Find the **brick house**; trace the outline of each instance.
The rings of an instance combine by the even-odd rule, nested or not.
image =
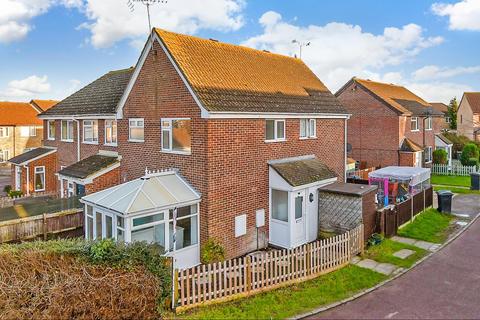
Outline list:
[[[58,101],[48,100],[33,100],[28,103],[24,102],[0,102],[0,165],[8,165],[7,161],[11,158],[42,145],[43,129],[42,121],[37,118],[37,115],[53,106]]]
[[[480,141],[480,92],[465,92],[460,102],[457,114],[457,131],[459,135],[463,135],[467,137],[471,140]]]
[[[349,156],[360,162],[361,167],[412,166],[430,166],[432,161],[432,153],[435,148],[435,123],[434,118],[445,116],[442,112],[437,111],[427,102],[404,87],[395,85],[360,79],[353,77],[335,95],[352,116],[348,122],[348,136],[347,140],[351,146],[351,152]]]
[[[441,134],[441,133],[450,129],[450,117],[448,113],[448,107],[445,103],[437,102],[430,102],[430,105],[436,110],[443,113],[444,117],[437,117],[433,118],[434,124],[433,126],[436,134]]]

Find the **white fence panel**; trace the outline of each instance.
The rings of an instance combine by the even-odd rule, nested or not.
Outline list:
[[[444,164],[433,164],[432,168],[432,172],[433,174],[442,175],[451,175],[468,176],[472,173],[478,172],[476,166],[466,166],[455,164],[451,165],[451,166]]]

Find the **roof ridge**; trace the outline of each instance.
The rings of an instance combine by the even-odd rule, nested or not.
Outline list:
[[[399,85],[392,83],[388,83],[374,80],[368,79],[366,79],[355,77],[352,79],[362,81],[375,83],[385,85],[397,87],[404,88],[406,89],[406,87],[401,85]]]

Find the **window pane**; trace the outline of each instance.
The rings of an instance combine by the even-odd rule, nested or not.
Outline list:
[[[307,119],[300,119],[300,137],[307,137]]]
[[[169,150],[170,150],[171,146],[170,145],[170,131],[168,130],[162,130],[162,149]]]
[[[277,121],[277,139],[284,139],[285,137],[285,122],[283,121]]]
[[[96,212],[95,218],[96,230],[96,239],[98,240],[102,239],[102,215],[100,212]]]
[[[172,120],[172,150],[176,151],[189,152],[191,151],[191,120]]]
[[[117,241],[121,241],[121,242],[125,241],[124,231],[121,229],[117,228]]]
[[[87,215],[93,216],[93,207],[88,205],[86,207],[87,211]]]
[[[145,241],[148,243],[155,243],[159,245],[162,253],[164,253],[166,244],[165,231],[165,224],[164,223],[157,225],[137,230],[131,231],[131,241]]]
[[[274,140],[275,138],[275,121],[273,120],[266,120],[266,140]]]
[[[37,170],[36,168],[35,177],[35,191],[43,191],[45,188],[45,174],[43,170]]]
[[[190,206],[177,208],[177,219],[183,217],[197,213],[197,205],[192,205]],[[169,210],[169,220],[172,220],[173,218],[173,209]]]
[[[311,137],[315,137],[316,135],[316,120],[314,119],[310,119],[309,123],[310,125],[309,136]]]
[[[87,240],[93,240],[93,217],[88,217],[87,215],[87,229],[86,227],[87,233]]]
[[[158,214],[157,214],[149,216],[138,218],[133,219],[133,227],[138,226],[145,224],[151,223],[164,220],[164,214],[162,213]]]
[[[140,141],[144,140],[144,128],[142,127],[131,127],[130,130],[130,138],[133,140],[140,140]]]
[[[113,230],[112,232],[113,226],[113,219],[111,216],[105,215],[105,219],[106,229],[105,238],[113,238]]]
[[[193,217],[177,220],[176,231],[176,250],[178,250],[198,243],[197,224],[197,216],[191,216]],[[173,222],[170,222],[169,226],[170,236],[170,250],[174,249],[173,248]]]
[[[117,227],[124,228],[124,218],[122,218],[118,216],[117,217]]]
[[[303,196],[297,196],[295,199],[295,219],[299,219],[302,218],[303,214]]]
[[[272,217],[279,220],[283,221],[288,222],[288,192],[284,191],[276,190],[272,189]]]
[[[111,143],[117,143],[117,123],[116,121],[112,121],[111,137],[112,137],[111,139]]]

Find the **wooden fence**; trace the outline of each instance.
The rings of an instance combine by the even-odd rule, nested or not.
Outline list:
[[[449,166],[445,164],[433,164],[432,168],[432,172],[433,174],[442,175],[451,175],[468,176],[472,173],[478,172],[476,166],[465,166],[457,164],[453,164]]]
[[[24,200],[28,199],[46,197],[58,197],[58,192],[38,192],[32,195],[22,195],[14,197],[5,196],[1,197],[0,198],[0,208],[10,207]]]
[[[369,173],[376,170],[375,166],[370,168],[363,169],[352,171],[347,172],[347,176],[348,178],[352,178],[364,180],[368,180],[368,173]]]
[[[356,228],[331,238],[303,245],[294,249],[286,250],[275,250],[213,264],[203,265],[183,270],[177,271],[176,276],[176,296],[178,303],[177,311],[181,311],[198,305],[229,300],[248,295],[307,280],[340,268],[348,264],[353,257],[362,251],[364,246],[363,225],[360,225]]]
[[[48,235],[74,230],[83,226],[84,222],[83,209],[76,209],[56,213],[46,214],[11,220],[0,222],[0,243],[33,239],[39,237],[46,239]]]

